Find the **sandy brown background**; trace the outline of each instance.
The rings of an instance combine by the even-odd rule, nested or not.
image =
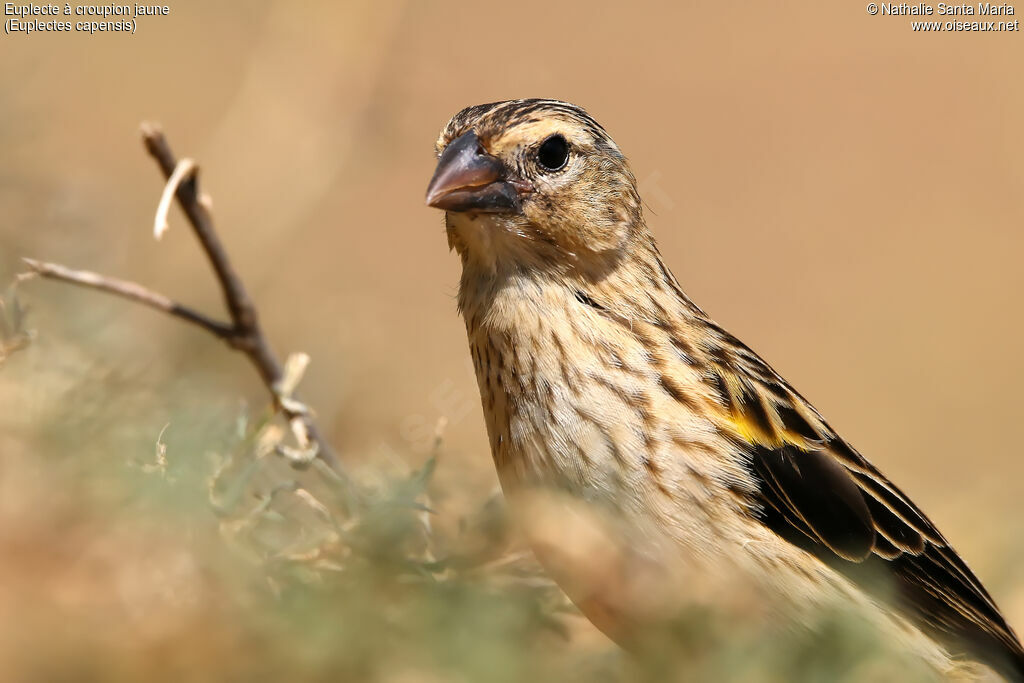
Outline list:
[[[224,239],[251,288],[278,351],[308,351],[314,360],[303,389],[344,458],[367,464],[389,458],[424,459],[438,417],[449,418],[440,473],[473,501],[495,485],[462,326],[454,307],[458,262],[447,250],[440,214],[423,205],[437,131],[455,111],[470,104],[517,97],[555,97],[581,104],[603,123],[630,158],[649,207],[648,219],[672,268],[694,300],[771,362],[852,442],[926,509],[988,585],[1017,628],[1024,628],[1024,514],[1020,513],[1022,454],[1024,183],[1024,38],[1020,33],[914,34],[908,17],[868,16],[862,3],[593,3],[259,2],[233,4],[173,1],[170,17],[141,18],[137,34],[0,36],[0,280],[9,280],[24,254],[132,278],[213,312],[221,303],[179,212],[162,243],[151,239],[151,221],[162,183],[137,139],[140,120],[159,120],[178,154],[198,158]],[[48,517],[62,496],[43,480],[79,481],[69,446],[80,444],[126,459],[170,420],[169,443],[189,427],[229,415],[242,395],[261,402],[263,392],[245,363],[199,332],[128,304],[41,282],[27,289],[39,341],[0,369],[0,577],[0,619],[13,620],[23,607],[12,594],[60,595],[72,578],[39,570],[78,552]],[[49,528],[44,551],[23,534],[26,524]],[[93,591],[113,590],[98,578]],[[72,520],[88,511],[62,510]]]

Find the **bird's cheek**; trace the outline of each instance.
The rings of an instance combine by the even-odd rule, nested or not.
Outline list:
[[[584,193],[574,193],[567,188],[559,192],[538,194],[523,202],[523,213],[542,235],[543,241],[556,244],[570,253],[602,252],[620,247],[627,237],[628,225],[624,218],[624,212]]]

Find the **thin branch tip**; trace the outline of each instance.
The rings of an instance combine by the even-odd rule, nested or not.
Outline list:
[[[19,284],[41,277],[45,276],[48,264],[37,260],[22,256],[21,261],[30,269],[16,274],[14,280],[15,284]]]
[[[140,131],[144,139],[163,137],[163,131],[160,123],[153,121],[143,121],[140,125]]]

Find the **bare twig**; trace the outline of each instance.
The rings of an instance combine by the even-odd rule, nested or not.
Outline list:
[[[79,285],[107,292],[136,302],[190,322],[230,343],[235,331],[233,327],[174,301],[162,294],[153,291],[133,282],[119,279],[89,271],[71,269],[58,264],[23,258],[23,262],[35,273],[43,277]]]
[[[155,223],[157,238],[163,231],[171,192],[176,197],[216,275],[231,322],[219,321],[138,284],[87,271],[75,270],[59,264],[23,259],[33,272],[44,277],[104,291],[137,302],[199,326],[243,353],[249,358],[272,395],[275,404],[297,433],[303,450],[310,457],[293,459],[294,465],[304,465],[314,458],[319,459],[337,474],[343,471],[334,451],[320,434],[308,409],[291,393],[295,382],[289,382],[259,323],[256,309],[217,235],[209,209],[211,200],[198,190],[198,166],[190,160],[177,161],[161,130],[155,124],[142,124],[144,146],[157,163],[167,183]]]
[[[243,284],[231,265],[228,257],[213,227],[213,222],[205,202],[200,201],[198,186],[198,168],[193,168],[189,177],[179,184],[175,194],[211,264],[219,281],[231,319],[241,328],[258,332],[256,311]],[[170,180],[178,164],[161,130],[155,124],[145,123],[142,127],[143,141],[147,150],[160,167],[165,179]],[[276,375],[280,375],[280,366],[269,349],[264,349],[261,371]],[[262,338],[262,333],[251,336]]]

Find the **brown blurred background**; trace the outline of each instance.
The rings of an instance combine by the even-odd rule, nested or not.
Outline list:
[[[908,17],[868,16],[862,3],[550,3],[283,2],[207,3],[180,0],[166,17],[141,18],[137,33],[0,35],[0,282],[11,279],[23,254],[131,278],[212,312],[221,310],[214,282],[177,208],[162,243],[150,236],[161,180],[139,144],[138,122],[159,120],[177,154],[197,158],[223,238],[259,305],[267,330],[279,352],[307,351],[314,360],[302,388],[347,461],[424,460],[439,417],[448,418],[439,477],[451,483],[452,507],[479,501],[495,484],[462,325],[453,303],[459,266],[447,249],[440,214],[422,203],[437,132],[454,112],[470,104],[517,97],[556,97],[583,105],[607,128],[632,161],[661,249],[691,297],[766,358],[826,415],[836,428],[926,509],[988,585],[1017,628],[1024,628],[1024,520],[1019,503],[1024,466],[1021,450],[1024,211],[1024,90],[1022,33],[914,33]],[[180,579],[195,568],[153,560],[152,547],[116,540],[135,509],[89,473],[88,462],[145,459],[165,422],[170,457],[199,458],[206,446],[188,430],[230,419],[242,395],[259,405],[265,395],[245,361],[190,327],[122,302],[51,283],[32,283],[24,292],[39,339],[0,368],[0,587],[0,631],[24,630],[26,612],[81,616],[81,605],[137,604],[153,590],[117,583],[115,567],[153,562]],[[106,543],[118,547],[118,559],[103,560]]]

